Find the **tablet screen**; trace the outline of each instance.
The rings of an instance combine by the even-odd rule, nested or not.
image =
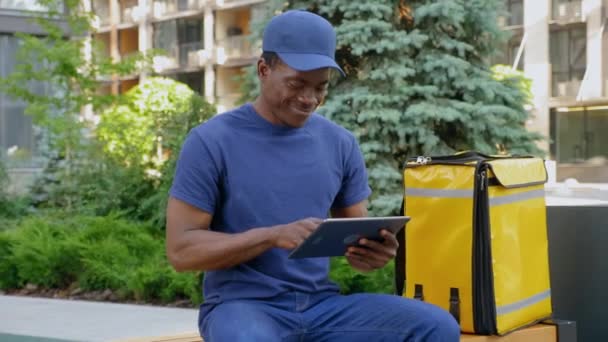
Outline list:
[[[401,230],[410,219],[410,217],[404,216],[393,216],[389,217],[373,217],[351,218],[325,219],[312,234],[295,249],[291,253],[288,257],[293,259],[298,258],[323,257],[336,256],[344,256],[348,247],[353,245],[357,245],[360,238],[366,238],[372,240],[381,241],[383,237],[378,233],[382,229],[386,229],[396,234],[400,230]]]

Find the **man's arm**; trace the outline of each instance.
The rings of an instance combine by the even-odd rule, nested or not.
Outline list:
[[[385,240],[381,243],[366,239],[360,239],[359,244],[363,247],[349,247],[345,255],[350,265],[357,270],[361,272],[368,272],[385,266],[390,260],[394,258],[399,244],[394,234],[387,230],[383,229],[380,233]],[[367,208],[367,201],[363,201],[345,208],[332,209],[332,217],[340,218],[353,217],[366,217],[368,213]]]
[[[200,270],[204,271],[229,268],[247,261],[274,247],[290,249],[294,248],[306,238],[319,224],[320,220],[311,218],[280,226],[255,228],[236,234],[230,234],[211,231],[209,229],[212,219],[212,215],[175,198],[170,197],[168,202],[167,211],[166,238],[166,250],[169,261],[177,271]]]

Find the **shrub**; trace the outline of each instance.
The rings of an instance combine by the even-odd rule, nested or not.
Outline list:
[[[177,273],[170,266],[165,255],[164,241],[162,232],[146,224],[138,223],[116,217],[70,216],[65,213],[54,211],[46,211],[41,216],[27,218],[18,223],[15,229],[0,231],[0,289],[17,288],[29,283],[45,288],[64,288],[76,286],[86,291],[110,289],[121,298],[152,302],[168,302],[187,299],[196,304],[202,303],[199,273]]]
[[[17,284],[31,283],[49,288],[65,287],[75,280],[81,268],[79,253],[74,236],[58,222],[51,220],[47,217],[25,219],[13,234],[12,253],[8,258],[17,269],[18,279]]]
[[[365,292],[370,293],[381,293],[392,294],[395,292],[394,285],[394,262],[389,262],[384,268],[368,273],[361,273],[353,269],[348,263],[347,258],[333,258],[331,261],[331,267],[330,278],[339,285],[343,294],[348,294]]]

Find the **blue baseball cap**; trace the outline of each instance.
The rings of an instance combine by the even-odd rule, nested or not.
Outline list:
[[[331,24],[324,18],[311,12],[300,10],[290,10],[272,18],[266,27],[263,36],[263,52],[275,52],[282,61],[292,68],[299,71],[308,71],[327,67],[336,69],[344,76],[344,72],[335,61],[336,39],[336,34]]]

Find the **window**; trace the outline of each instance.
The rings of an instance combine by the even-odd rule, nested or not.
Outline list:
[[[552,68],[552,96],[559,97],[567,96],[572,97],[576,96],[580,87],[586,68],[586,44],[587,40],[586,33],[586,27],[583,26],[579,27],[571,28],[550,32],[550,57]]]
[[[43,5],[37,0],[0,0],[0,9],[4,9],[20,11],[43,12],[48,12],[48,7]]]
[[[499,46],[497,55],[492,58],[491,64],[502,64],[512,66],[517,58],[517,54],[519,50],[522,40],[522,36],[511,37],[511,39],[500,47]],[[523,50],[516,68],[523,71],[524,65],[524,51]]]
[[[508,26],[523,26],[524,15],[523,0],[507,0],[506,6],[508,11],[509,15],[507,23]]]
[[[27,166],[31,166],[33,161],[39,156],[39,144],[36,142],[41,138],[41,134],[36,129],[33,125],[31,117],[24,114],[26,106],[24,102],[16,100],[4,94],[0,93],[0,158],[7,160],[10,165]],[[16,63],[16,53],[20,44],[19,39],[11,35],[0,35],[0,78],[5,77],[12,72]],[[43,84],[37,83],[31,85],[36,93],[43,93],[47,90]]]
[[[190,73],[181,73],[176,75],[175,78],[176,80],[185,84],[189,86],[192,90],[200,95],[203,95],[204,76],[202,72],[194,72]]]
[[[558,163],[577,163],[606,164],[608,156],[608,117],[608,106],[598,106],[596,107],[588,107],[558,108],[551,111],[550,133],[552,139],[551,152]]]
[[[582,20],[582,0],[552,0],[552,18],[557,21],[574,22]]]
[[[166,50],[171,57],[175,58],[181,67],[191,66],[198,66],[193,57],[195,57],[194,53],[204,48],[203,43],[203,22],[199,19],[179,19],[157,23],[154,27],[154,47]]]

